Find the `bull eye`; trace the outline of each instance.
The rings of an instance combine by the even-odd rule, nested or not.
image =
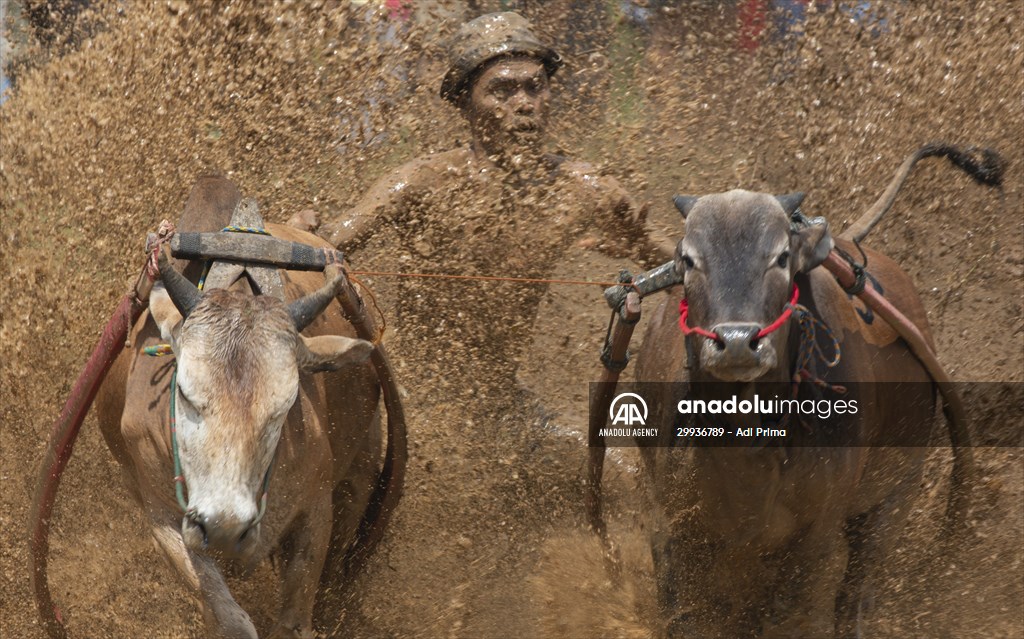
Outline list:
[[[688,255],[682,255],[682,261],[686,269],[693,269],[695,265],[694,260]]]
[[[790,254],[788,250],[782,252],[777,259],[776,263],[779,267],[783,268],[787,268],[788,264],[788,261]]]
[[[183,405],[196,413],[202,413],[203,406],[193,398],[188,395],[179,388],[179,395],[181,400],[183,400]]]

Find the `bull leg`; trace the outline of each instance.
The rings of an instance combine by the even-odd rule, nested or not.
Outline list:
[[[667,637],[685,639],[729,639],[750,634],[739,629],[744,620],[733,614],[730,603],[736,600],[736,585],[723,578],[731,571],[726,565],[734,565],[723,557],[722,541],[714,542],[695,519],[699,496],[689,491],[679,491],[672,495],[671,510],[688,514],[673,521],[665,512],[666,497],[654,482],[644,484],[644,490],[649,493],[645,517],[645,525],[651,532],[650,541],[659,608]],[[686,486],[687,482],[669,472],[665,475],[674,479],[663,483],[670,486]]]
[[[831,513],[813,525],[806,535],[795,541],[785,561],[785,569],[779,574],[777,590],[770,615],[762,621],[763,637],[767,639],[801,639],[807,637],[834,637],[836,597],[844,578],[849,557],[849,549],[843,530],[843,519]]]
[[[678,579],[678,567],[673,565],[673,558],[679,555],[675,550],[670,536],[662,533],[652,536],[652,557],[655,575],[658,605],[669,625],[670,636],[682,632],[676,627],[684,624],[686,615],[681,613],[679,606],[680,599]]]
[[[257,639],[257,632],[248,615],[233,599],[221,572],[212,559],[189,551],[185,545],[179,530],[169,525],[155,525],[152,532],[155,540],[170,562],[185,582],[201,599],[201,606],[208,636],[229,639]]]
[[[331,528],[331,509],[328,495],[317,498],[317,505],[309,512],[299,517],[293,524],[290,531],[283,539],[281,557],[282,561],[281,612],[277,622],[269,635],[270,639],[312,639],[314,635],[312,628],[312,616],[317,588],[328,550]]]
[[[885,566],[884,558],[888,556],[897,542],[911,510],[908,503],[919,481],[920,471],[919,466],[914,473],[906,477],[889,496],[873,509],[851,521],[847,528],[850,551],[850,561],[844,581],[836,603],[836,636],[843,638],[858,638],[864,637],[866,617],[874,606],[874,589]]]
[[[750,634],[743,629],[748,620],[743,613],[742,604],[750,599],[749,589],[732,577],[738,574],[747,575],[756,570],[758,559],[755,553],[744,549],[739,552],[726,552],[719,543],[712,543],[691,531],[677,532],[656,542],[653,548],[660,606],[667,621],[667,637],[683,639],[732,639]]]
[[[346,553],[355,541],[358,528],[366,509],[380,469],[379,458],[379,445],[375,446],[368,438],[352,461],[344,478],[335,486],[332,497],[333,511],[333,523],[331,546],[332,551],[328,558],[325,570],[331,571],[323,577],[338,585],[338,578],[351,576],[344,574],[344,561]]]
[[[846,532],[850,550],[850,558],[843,584],[836,602],[836,636],[840,638],[857,638],[862,637],[863,630],[861,626],[862,614],[872,595],[868,581],[869,563],[876,554],[877,545],[875,536],[869,533],[874,527],[879,516],[879,508],[876,508],[855,518],[848,523]]]

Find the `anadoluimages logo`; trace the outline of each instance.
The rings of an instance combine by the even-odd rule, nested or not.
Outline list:
[[[648,415],[648,408],[642,397],[634,393],[626,392],[618,395],[614,398],[609,408],[609,416],[612,425],[637,426],[645,426]]]

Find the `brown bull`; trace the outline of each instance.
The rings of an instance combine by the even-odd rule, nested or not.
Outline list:
[[[687,388],[665,385],[653,408],[655,423],[702,427],[702,422],[675,420],[678,400],[772,397],[857,400],[861,411],[814,422],[782,418],[718,417],[725,429],[770,426],[787,433],[767,447],[765,439],[734,447],[687,446],[674,429],[660,428],[661,447],[643,449],[645,477],[654,507],[652,541],[661,604],[669,618],[671,635],[690,638],[859,636],[879,564],[892,548],[920,479],[935,414],[935,394],[926,371],[889,324],[871,318],[820,265],[835,244],[825,222],[794,226],[791,222],[803,195],[777,196],[738,190],[699,198],[677,197],[676,204],[686,221],[686,235],[676,249],[675,264],[685,283],[656,312],[644,338],[636,377],[642,382],[690,382]],[[889,259],[868,250],[872,282],[932,343],[925,312],[909,278]],[[795,289],[806,312],[779,323]],[[828,332],[835,336],[842,356],[832,369],[823,365],[834,349]],[[687,302],[687,337],[680,329],[680,304],[684,289]],[[822,321],[815,335],[800,327],[815,320]],[[857,253],[850,243],[839,242],[839,247]],[[823,352],[808,359],[814,344]]]
[[[104,437],[122,467],[129,489],[146,512],[155,540],[191,592],[200,599],[208,636],[256,638],[255,625],[230,594],[221,568],[226,564],[248,567],[272,554],[280,559],[281,608],[269,637],[311,637],[314,599],[332,537],[344,545],[352,541],[376,479],[378,384],[371,368],[363,363],[373,348],[369,342],[352,338],[355,332],[332,301],[342,278],[335,268],[323,287],[321,274],[282,271],[285,294],[291,305],[271,296],[254,296],[244,276],[230,288],[202,292],[162,259],[162,285],[154,289],[148,310],[134,327],[127,347],[112,368],[95,403]],[[204,179],[193,192],[179,230],[209,231],[224,225],[239,195],[226,179]],[[276,237],[324,247],[324,241],[298,230],[271,224],[267,229]],[[181,475],[176,478],[171,427],[172,392]],[[144,347],[170,343],[175,357],[148,357]],[[181,507],[174,494],[177,481],[187,498]]]

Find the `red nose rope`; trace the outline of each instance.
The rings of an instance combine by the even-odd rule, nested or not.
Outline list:
[[[758,332],[755,339],[759,339],[777,330],[790,318],[794,311],[799,311],[798,319],[800,324],[801,336],[797,358],[796,369],[793,375],[793,395],[795,399],[801,381],[809,381],[819,386],[841,394],[846,393],[846,388],[841,385],[827,383],[810,372],[811,358],[815,355],[828,368],[836,367],[842,357],[839,342],[825,324],[804,307],[797,304],[800,292],[795,281],[791,298],[778,318]],[[720,343],[721,339],[717,333],[698,327],[691,327],[687,324],[688,314],[688,302],[685,298],[680,301],[679,309],[680,313],[679,325],[684,335],[697,334]],[[832,342],[833,358],[826,357],[817,343],[815,326],[821,326]]]
[[[759,339],[779,329],[791,316],[799,297],[799,290],[797,285],[794,281],[791,298],[778,318],[758,332],[755,339]],[[717,333],[698,327],[691,327],[687,324],[688,312],[688,302],[685,298],[680,301],[679,308],[680,315],[679,325],[684,335],[697,334],[720,343],[723,342]]]

